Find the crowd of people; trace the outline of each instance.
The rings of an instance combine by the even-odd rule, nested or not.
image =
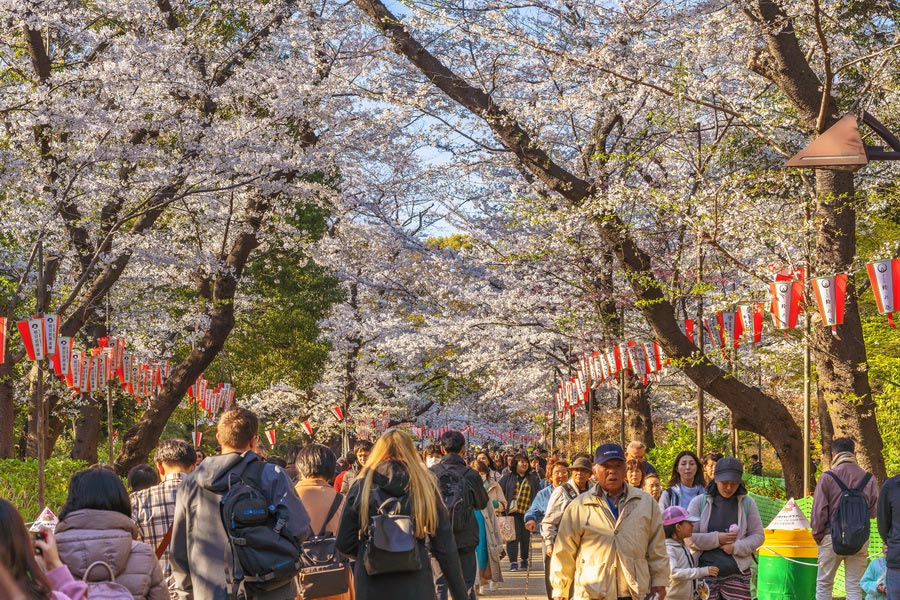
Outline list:
[[[647,460],[644,444],[602,444],[593,452],[563,457],[556,452],[468,448],[461,432],[447,431],[437,443],[418,450],[406,432],[390,428],[374,442],[359,440],[351,456],[338,458],[327,446],[316,444],[292,448],[286,460],[267,455],[259,443],[257,415],[243,408],[225,411],[217,425],[218,454],[206,456],[184,440],[164,440],[154,452],[154,464],[133,468],[127,478],[131,493],[112,469],[100,464],[73,474],[55,532],[45,528],[31,536],[15,507],[0,499],[0,598],[71,600],[102,598],[229,600],[473,599],[503,582],[503,559],[509,571],[531,569],[532,535],[539,535],[548,600],[692,600],[699,598],[750,600],[753,558],[765,539],[758,508],[745,487],[742,461],[713,452],[701,458],[689,450],[678,454],[666,482]],[[833,461],[816,486],[811,524],[819,552],[816,600],[831,598],[837,567],[845,564],[847,600],[900,600],[900,476],[888,480],[882,487],[856,462],[854,441],[844,438],[833,440]],[[868,519],[877,517],[885,555],[868,562]],[[753,455],[750,472],[761,472],[761,462]],[[864,518],[865,536],[852,528]]]

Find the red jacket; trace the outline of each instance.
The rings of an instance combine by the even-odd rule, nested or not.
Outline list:
[[[839,485],[829,476],[824,474],[818,479],[814,495],[811,517],[812,534],[817,543],[821,543],[822,539],[830,533],[830,529],[832,517],[838,506],[841,493]],[[867,472],[856,464],[852,462],[844,462],[830,469],[848,488],[857,488]],[[875,518],[878,495],[878,486],[874,476],[870,479],[862,493],[868,501],[870,512],[870,518]]]

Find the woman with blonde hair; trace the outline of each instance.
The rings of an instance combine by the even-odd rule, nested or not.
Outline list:
[[[443,573],[453,600],[466,600],[467,594],[448,512],[444,504],[434,476],[421,461],[409,435],[398,429],[389,429],[377,441],[364,467],[349,490],[337,535],[337,548],[342,552],[357,559],[355,569],[355,591],[358,600],[379,600],[392,597],[414,600],[435,600],[436,594],[428,553],[429,546]],[[420,569],[369,575],[365,565],[370,519],[378,514],[379,506],[389,506],[393,513],[412,517]]]

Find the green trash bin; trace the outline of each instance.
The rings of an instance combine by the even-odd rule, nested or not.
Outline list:
[[[789,530],[779,530],[765,529],[765,542],[759,551],[758,579],[757,588],[758,600],[813,600],[815,596],[817,571],[817,546],[809,529]]]

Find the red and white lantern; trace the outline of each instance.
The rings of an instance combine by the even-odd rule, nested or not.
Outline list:
[[[743,330],[743,321],[735,312],[727,311],[722,311],[717,314],[718,323],[722,335],[723,347],[727,347],[738,348]]]
[[[803,281],[778,281],[770,283],[771,301],[770,311],[776,328],[782,330],[796,327],[800,308],[800,302],[803,296]]]
[[[832,332],[836,335],[836,326],[843,324],[844,312],[844,306],[846,291],[847,275],[842,273],[829,277],[820,277],[812,279],[812,286],[818,309],[824,325],[832,328]]]
[[[199,431],[195,431],[194,433],[193,431],[193,440],[195,448],[199,448],[202,440],[203,433]]]
[[[51,356],[55,354],[57,350],[58,329],[59,321],[59,316],[54,314],[44,315],[43,321],[44,325],[44,341],[45,353],[47,356]]]
[[[344,417],[343,411],[342,410],[340,406],[335,405],[332,409],[333,414],[335,415],[338,421],[343,421]]]
[[[27,354],[30,360],[35,361],[43,360],[45,356],[44,344],[43,319],[37,317],[30,319],[21,321],[17,323]]]
[[[309,420],[305,420],[302,424],[305,430],[310,437],[312,437],[313,433],[313,428]]]
[[[740,304],[737,308],[737,314],[736,318],[740,318],[742,326],[742,333],[750,343],[759,343],[761,339],[763,316],[763,312],[760,305],[748,304]]]
[[[265,433],[271,449],[276,445],[276,429],[268,429]]]
[[[894,312],[900,311],[900,259],[888,259],[867,264],[867,270],[874,293],[878,310],[882,314],[886,314],[890,327],[896,327],[893,317]]]

